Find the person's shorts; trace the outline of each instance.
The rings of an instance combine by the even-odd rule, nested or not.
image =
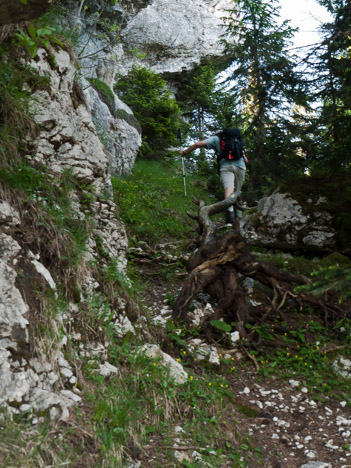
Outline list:
[[[241,190],[244,181],[245,175],[245,169],[244,169],[233,164],[228,165],[223,165],[220,169],[220,179],[224,187],[225,188],[234,187],[234,190]]]

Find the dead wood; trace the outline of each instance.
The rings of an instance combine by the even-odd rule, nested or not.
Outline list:
[[[189,307],[193,299],[202,291],[209,293],[216,305],[213,315],[202,320],[202,327],[207,337],[211,339],[209,322],[223,318],[229,323],[235,322],[235,326],[240,335],[252,348],[257,349],[264,344],[260,335],[252,330],[253,326],[274,321],[279,315],[282,321],[288,323],[290,313],[282,308],[288,304],[293,303],[298,308],[305,304],[318,310],[324,318],[326,324],[344,317],[346,312],[341,306],[328,298],[322,299],[304,293],[298,294],[294,293],[295,286],[309,284],[310,280],[304,276],[283,271],[267,262],[263,262],[256,256],[250,253],[245,241],[238,230],[232,229],[221,235],[217,235],[217,226],[209,217],[224,210],[236,203],[240,193],[236,191],[230,198],[206,207],[202,201],[192,200],[198,207],[198,215],[188,214],[191,218],[197,221],[199,226],[199,247],[192,257],[186,261],[188,276],[174,306],[173,317],[175,321],[186,321]],[[268,288],[269,305],[253,306],[248,299],[248,294],[245,278],[251,278]],[[274,346],[282,346],[285,342],[275,339]],[[289,328],[279,327],[285,330]]]

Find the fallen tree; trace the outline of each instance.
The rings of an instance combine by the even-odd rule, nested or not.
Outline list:
[[[232,205],[242,209],[238,204],[239,191],[227,199],[206,207],[202,201],[192,200],[198,207],[197,215],[187,214],[199,224],[199,248],[186,264],[188,277],[176,301],[173,312],[174,321],[187,321],[188,317],[189,307],[193,299],[202,291],[209,293],[216,305],[213,315],[203,319],[201,325],[208,335],[211,328],[210,321],[222,319],[228,323],[235,323],[235,328],[251,347],[257,348],[262,342],[262,338],[254,330],[254,325],[273,322],[279,314],[282,323],[290,323],[283,306],[289,301],[301,308],[305,305],[318,310],[322,315],[326,325],[330,325],[350,313],[338,303],[337,298],[332,294],[326,294],[323,300],[307,293],[295,294],[295,286],[310,284],[310,280],[304,276],[283,271],[251,254],[243,238],[238,230],[232,229],[221,235],[217,233],[218,229],[216,224],[209,217],[215,214],[222,212]],[[251,278],[269,290],[267,304],[254,305],[247,300],[248,292],[246,278]],[[281,333],[292,329],[278,324]],[[286,345],[277,340],[276,345]]]

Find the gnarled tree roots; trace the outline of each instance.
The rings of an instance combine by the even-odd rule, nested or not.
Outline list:
[[[188,277],[175,303],[173,317],[175,321],[187,321],[190,302],[201,292],[205,291],[209,293],[216,305],[213,315],[203,320],[202,328],[208,337],[211,329],[210,321],[222,318],[228,323],[235,322],[235,326],[240,335],[252,348],[257,349],[263,344],[261,336],[253,330],[255,325],[273,323],[279,315],[281,323],[289,324],[289,318],[284,306],[289,302],[301,308],[304,304],[317,309],[323,314],[326,325],[334,323],[345,315],[346,311],[335,300],[328,298],[320,299],[306,293],[294,294],[295,286],[310,283],[308,279],[300,275],[283,271],[266,262],[261,261],[255,256],[250,253],[244,239],[239,232],[233,229],[220,236],[216,235],[216,225],[210,220],[209,216],[224,210],[231,204],[235,203],[239,194],[235,193],[228,199],[210,206],[204,206],[203,202],[194,201],[199,207],[198,216],[190,215],[193,219],[197,219],[200,229],[200,247],[187,263]],[[248,299],[249,291],[247,284],[247,278],[251,278],[265,287],[268,305],[255,305]],[[285,342],[278,339],[274,342],[270,341],[270,345],[279,346],[286,346]],[[274,327],[282,332],[288,331],[288,327],[276,323]],[[213,333],[217,332],[212,328]]]

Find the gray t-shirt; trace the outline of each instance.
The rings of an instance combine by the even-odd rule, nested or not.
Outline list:
[[[218,136],[214,135],[205,140],[206,146],[207,149],[211,149],[215,151],[215,152],[217,156],[220,152],[220,139]],[[222,167],[228,165],[234,165],[246,170],[246,166],[243,158],[238,159],[240,160],[230,161],[226,159],[221,159],[219,162],[220,167]]]

